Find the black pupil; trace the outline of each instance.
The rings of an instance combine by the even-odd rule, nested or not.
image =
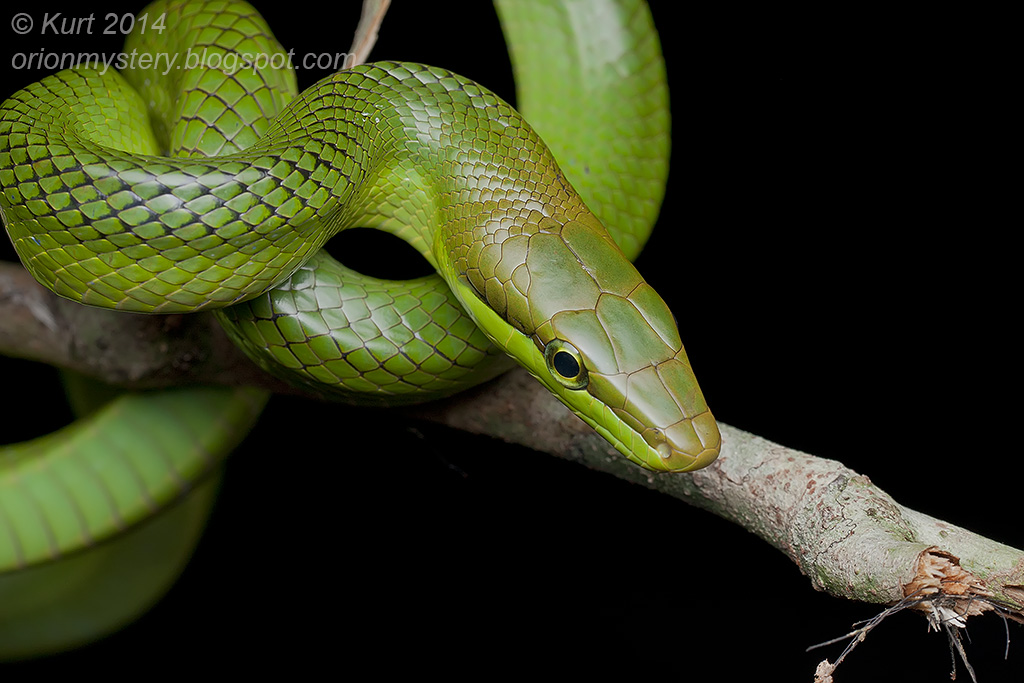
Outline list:
[[[574,378],[580,373],[580,366],[576,359],[570,353],[563,351],[559,351],[554,354],[552,361],[553,366],[557,373],[566,378]]]

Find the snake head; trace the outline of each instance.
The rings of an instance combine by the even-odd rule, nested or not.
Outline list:
[[[624,256],[595,217],[585,210],[568,219],[563,216],[534,216],[526,229],[487,245],[471,263],[456,293],[486,333],[547,387],[555,395],[634,463],[656,471],[689,471],[709,465],[719,454],[720,432],[697,383],[670,308]]]

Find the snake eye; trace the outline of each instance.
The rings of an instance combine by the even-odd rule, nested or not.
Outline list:
[[[588,374],[579,351],[569,343],[559,339],[554,339],[545,346],[544,357],[548,370],[559,383],[570,389],[576,390],[585,388],[588,383]]]

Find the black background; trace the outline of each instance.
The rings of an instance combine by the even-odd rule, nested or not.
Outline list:
[[[707,400],[720,420],[798,449],[847,463],[909,506],[1018,547],[1024,546],[1015,497],[1021,489],[1018,447],[1013,439],[1019,411],[1015,280],[1006,220],[993,211],[1007,185],[999,176],[1006,127],[990,94],[977,85],[972,17],[936,18],[829,9],[813,14],[728,8],[693,11],[687,3],[652,2],[668,66],[673,108],[673,167],[661,221],[637,267],[673,307]],[[131,628],[79,651],[10,668],[27,676],[77,669],[136,674],[143,665],[178,674],[213,666],[234,670],[395,674],[687,674],[720,680],[810,680],[817,660],[839,655],[837,646],[805,655],[804,647],[841,634],[879,609],[817,594],[788,560],[741,529],[673,500],[549,457],[433,427],[298,400],[276,399],[257,430],[232,458],[222,497],[192,564],[167,598]],[[458,71],[514,100],[510,69],[496,18],[488,3],[465,3],[446,14],[436,3],[396,3],[385,22],[374,58],[429,62]],[[841,681],[948,681],[949,657],[944,636],[926,633],[925,620],[905,612],[883,623],[840,669]],[[257,3],[285,48],[300,54],[347,50],[359,5],[348,0],[334,19],[296,3]],[[1003,623],[990,617],[971,621],[969,652],[982,681],[1021,680],[1020,627],[1005,664]],[[44,74],[10,69],[12,54],[23,50],[119,49],[118,37],[17,37],[2,24],[5,95]],[[53,411],[54,388],[36,398],[27,378],[54,376],[44,368],[7,361],[0,364],[6,389],[25,407],[0,438],[19,438],[34,414]],[[138,11],[138,4],[112,2],[64,7],[69,16]],[[325,74],[303,72],[302,86]],[[27,10],[38,21],[48,6]]]

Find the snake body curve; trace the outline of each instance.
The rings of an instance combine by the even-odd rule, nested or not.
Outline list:
[[[84,68],[63,72],[19,92],[0,107],[0,210],[22,262],[49,289],[83,303],[143,313],[184,312],[217,307],[231,335],[260,365],[306,387],[350,401],[402,402],[451,393],[501,371],[507,353],[634,462],[651,469],[681,471],[706,465],[718,454],[719,434],[691,371],[670,310],[641,277],[564,175],[542,139],[512,108],[481,86],[441,69],[406,63],[379,63],[332,75],[291,101],[290,84],[265,79],[233,97],[259,102],[272,116],[241,117],[228,136],[221,125],[180,124],[203,119],[203,101],[194,101],[192,115],[181,111],[180,82],[143,95],[153,108],[172,111],[178,122],[148,133],[145,109],[122,107],[141,98],[122,77]],[[367,280],[317,251],[333,234],[353,225],[387,229],[410,241],[437,270],[440,276],[402,284]],[[609,177],[621,196],[646,196],[639,210],[629,210],[613,191],[589,190],[602,213],[629,227],[623,241],[635,256],[658,209],[665,154],[625,169],[613,158],[599,174],[578,150],[585,140],[559,151],[580,182]],[[518,71],[531,72],[529,38],[534,22],[518,2],[498,4]],[[544,21],[574,34],[586,28],[578,3],[535,3],[534,12],[562,14]],[[21,546],[5,566],[24,566],[76,547],[76,540],[49,540],[30,559]],[[563,62],[578,65],[561,79],[586,83],[594,54],[577,54]],[[257,23],[256,40],[270,32],[245,3],[222,3],[219,9]],[[562,114],[540,111],[536,123],[556,141]],[[607,6],[630,17],[646,12],[642,4],[622,1]],[[200,3],[184,2],[147,8],[201,14]],[[27,450],[1,461],[22,478]],[[92,542],[102,529],[78,525],[79,546]],[[642,33],[647,53],[658,44],[649,24]],[[225,394],[223,406],[260,398]],[[664,111],[657,99],[640,106]],[[619,66],[636,58],[628,48]],[[184,89],[209,95],[201,84]],[[169,149],[185,157],[158,157]]]

